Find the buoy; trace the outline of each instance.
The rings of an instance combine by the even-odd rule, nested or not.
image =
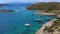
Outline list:
[[[30,27],[30,24],[26,23],[25,25],[26,27]]]
[[[37,22],[41,22],[41,19],[36,19],[33,21]]]

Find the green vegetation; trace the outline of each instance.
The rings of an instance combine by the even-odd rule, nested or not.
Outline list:
[[[60,15],[60,3],[58,2],[42,2],[34,4],[32,6],[28,6],[27,9],[28,10],[41,10],[41,11],[50,13],[53,12],[57,15]],[[54,31],[56,30],[60,32],[60,18],[56,18],[59,20],[54,21],[52,25],[50,26],[45,26],[44,30],[42,31],[47,32],[53,34]]]
[[[60,32],[60,19],[59,19],[55,21],[54,21],[52,25],[50,26],[46,26],[43,31],[46,32],[51,33],[55,31],[56,30]]]
[[[49,11],[56,10],[60,10],[60,3],[58,2],[41,2],[39,3],[33,4],[32,6],[28,6],[27,9],[30,10],[40,10],[48,12]]]

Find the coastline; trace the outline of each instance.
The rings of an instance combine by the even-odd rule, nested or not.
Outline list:
[[[35,13],[35,14],[46,15],[57,15],[54,13]]]
[[[51,25],[53,22],[54,21],[58,19],[54,19],[50,21],[45,23],[42,27],[35,32],[35,34],[45,34],[43,31],[43,30],[45,27],[46,26],[51,26]]]

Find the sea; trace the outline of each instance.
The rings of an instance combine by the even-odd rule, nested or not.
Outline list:
[[[0,7],[0,10],[14,10],[14,12],[1,12],[0,15],[0,34],[34,34],[37,30],[41,28],[41,26],[47,22],[48,21],[47,18],[50,18],[51,20],[55,18],[55,16],[48,16],[38,15],[34,14],[34,12],[38,12],[40,10],[26,10],[26,7],[31,5],[33,4],[8,4],[5,6]],[[37,22],[33,21],[36,19],[41,19],[41,22]],[[30,27],[26,27],[25,25],[26,23],[30,24]]]

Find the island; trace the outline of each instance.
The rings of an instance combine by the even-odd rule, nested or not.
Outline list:
[[[14,12],[14,10],[0,10],[0,12]]]
[[[11,6],[8,4],[0,4],[0,6]]]
[[[48,15],[48,16],[52,15],[56,16],[56,18],[51,20],[47,22],[39,29],[34,33],[37,34],[60,34],[60,2],[39,2],[41,3],[32,4],[31,6],[27,6],[27,8],[25,9],[30,10],[40,10],[39,12],[37,11],[37,13],[34,14]]]
[[[0,4],[0,8],[2,8],[4,6],[11,6],[8,4]]]

